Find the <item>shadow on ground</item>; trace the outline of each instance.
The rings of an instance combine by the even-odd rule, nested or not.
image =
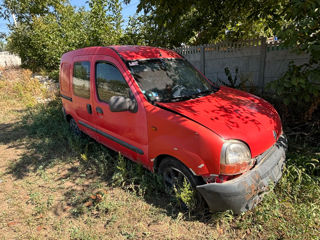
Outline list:
[[[26,109],[21,120],[13,123],[0,125],[1,134],[0,139],[0,143],[8,145],[11,148],[23,148],[27,150],[19,158],[8,167],[7,174],[11,174],[15,179],[23,179],[30,173],[35,173],[41,169],[41,171],[47,171],[60,163],[65,163],[68,167],[58,180],[67,180],[73,182],[81,178],[85,178],[86,182],[89,182],[97,177],[109,187],[118,186],[135,194],[144,198],[146,202],[163,210],[168,215],[174,218],[178,217],[179,211],[174,203],[165,194],[158,177],[139,165],[134,163],[129,160],[123,159],[126,169],[120,171],[118,166],[119,162],[118,158],[118,154],[98,143],[88,137],[80,138],[71,134],[69,130],[68,123],[63,119],[63,115],[61,111],[61,104],[59,100],[55,100],[45,105],[41,104],[32,109]],[[85,203],[87,197],[82,194],[92,187],[90,184],[84,185],[78,189],[70,186],[64,194],[66,201],[64,206],[56,206],[56,214],[60,213],[65,210],[65,205],[68,205],[76,209]],[[189,215],[191,220],[196,220],[206,221],[211,215],[204,211],[203,212]],[[76,217],[82,214],[81,210],[71,213],[72,216]],[[74,199],[80,196],[79,200]]]

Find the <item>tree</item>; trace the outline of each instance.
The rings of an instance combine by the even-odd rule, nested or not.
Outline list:
[[[282,21],[282,25],[276,22],[272,23],[275,31],[281,40],[283,45],[290,47],[297,52],[305,52],[310,54],[309,62],[305,64],[298,66],[291,63],[288,70],[283,77],[271,83],[271,87],[275,90],[275,95],[282,99],[289,113],[297,118],[307,119],[311,119],[313,115],[320,105],[320,17],[320,2],[316,0],[302,1],[304,0],[290,0],[283,10],[281,11]]]
[[[306,1],[302,0],[289,0],[283,9],[278,13],[281,17],[282,21],[280,22],[273,22],[269,24],[274,28],[274,32],[278,35],[284,45],[295,48],[297,51],[310,53],[310,64],[319,63],[320,57],[320,0],[310,0]]]
[[[134,16],[129,18],[128,24],[120,41],[121,44],[128,45],[144,45],[153,46],[162,45],[158,43],[157,31],[154,31],[158,28],[157,27],[156,23],[153,22],[151,17],[147,15],[137,15],[137,14]]]
[[[90,0],[89,3],[90,10],[88,14],[87,30],[88,40],[89,40],[88,45],[91,46],[108,45],[118,43],[120,38],[122,34],[121,24],[123,20],[122,21],[121,9],[121,5],[118,0]]]
[[[166,46],[178,46],[182,43],[189,44],[201,44],[213,42],[227,37],[235,40],[240,39],[272,35],[272,31],[269,27],[269,20],[280,20],[280,16],[276,13],[283,8],[286,0],[267,0],[263,1],[259,0],[248,1],[244,0],[235,1],[231,0],[205,0],[201,1],[189,0],[178,0],[174,1],[156,0],[141,0],[138,6],[138,12],[142,11],[149,16],[155,27],[154,32],[157,33],[159,45]]]
[[[77,11],[70,5],[63,5],[56,8],[54,12],[41,16],[33,17],[31,22],[21,22],[17,27],[11,26],[11,33],[8,39],[8,48],[20,56],[24,65],[33,70],[37,70],[44,69],[50,71],[58,69],[60,58],[63,53],[67,51],[84,45],[86,41],[85,33],[82,24],[85,20],[86,13],[82,10]]]
[[[2,40],[0,40],[0,51],[5,51],[6,49],[6,43]]]
[[[67,2],[67,0],[3,0],[3,2],[0,6],[1,13],[0,16],[6,19],[9,19],[12,15],[13,13],[15,17],[16,17],[18,22],[26,23],[30,23],[31,22],[33,17],[37,17],[45,15],[52,12],[52,10],[53,10]]]
[[[154,28],[150,29],[153,33],[149,34],[154,40],[157,45],[169,47],[179,46],[183,43],[191,45],[206,44],[225,39],[233,41],[263,36],[278,36],[282,45],[286,46],[297,52],[305,52],[310,54],[310,62],[301,66],[290,65],[287,72],[283,77],[271,84],[275,93],[291,112],[293,116],[298,116],[300,112],[300,118],[310,119],[320,104],[320,8],[320,0],[254,0],[250,1],[244,0],[235,1],[231,0],[177,0],[173,1],[163,0],[141,0],[138,6],[138,12],[142,11],[149,16]]]
[[[17,27],[11,25],[11,33],[8,39],[8,46],[10,50],[18,54],[21,58],[24,65],[33,70],[38,70],[43,69],[48,71],[52,71],[56,74],[59,68],[59,64],[61,56],[65,52],[79,48],[91,46],[117,44],[121,36],[121,24],[122,20],[121,11],[121,6],[118,0],[97,0],[99,1],[90,0],[89,5],[90,9],[86,11],[84,8],[76,9],[68,3],[53,1],[57,4],[48,8],[44,8],[44,11],[38,14],[34,14],[33,10],[20,12],[17,12],[17,16],[24,20],[20,22]]]

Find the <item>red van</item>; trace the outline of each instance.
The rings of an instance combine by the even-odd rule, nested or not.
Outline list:
[[[181,56],[173,51],[160,48],[141,46],[110,46],[108,47],[91,47],[68,52],[62,56],[60,70],[60,90],[63,106],[63,111],[71,129],[77,133],[83,132],[106,146],[139,163],[150,170],[162,174],[166,187],[175,189],[179,187],[183,181],[187,180],[198,194],[203,197],[212,211],[222,211],[230,208],[236,214],[250,209],[261,199],[262,193],[266,191],[270,183],[274,184],[280,179],[285,160],[286,141],[279,116],[273,107],[263,99],[248,93],[222,86],[218,88]]]

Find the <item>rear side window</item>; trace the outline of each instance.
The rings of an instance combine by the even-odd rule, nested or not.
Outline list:
[[[90,99],[90,62],[84,61],[82,62],[76,62],[74,63],[73,72],[73,89],[74,95],[84,98]]]
[[[98,62],[96,65],[96,85],[98,97],[100,101],[108,102],[112,96],[120,96],[129,97],[129,87],[127,83],[120,72],[114,65],[104,62]]]
[[[60,71],[60,83],[61,91],[66,92],[68,93],[70,89],[69,80],[68,82],[70,75],[69,77],[70,69],[70,65],[66,63],[62,63]]]

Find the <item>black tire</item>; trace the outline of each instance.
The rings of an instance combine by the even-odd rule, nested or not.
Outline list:
[[[80,137],[83,137],[83,133],[82,132],[79,128],[76,122],[72,117],[69,121],[69,126],[70,130],[72,133],[73,134]]]
[[[159,166],[158,171],[162,178],[166,191],[170,196],[178,201],[181,208],[185,210],[197,210],[205,208],[205,203],[202,197],[196,189],[197,185],[205,184],[201,177],[194,176],[186,166],[179,161],[173,158],[168,157],[162,160]],[[192,207],[189,203],[185,203],[182,199],[177,199],[177,193],[179,194],[184,186],[185,181],[190,185],[193,192],[193,200]]]

